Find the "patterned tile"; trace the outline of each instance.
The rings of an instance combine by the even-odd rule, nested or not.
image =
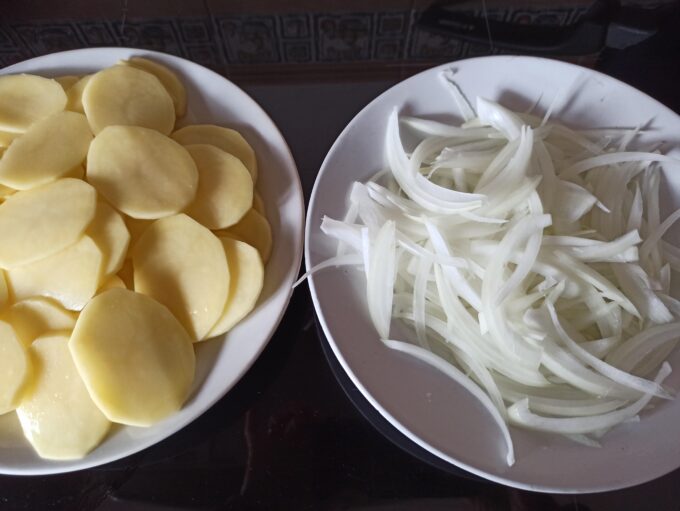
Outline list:
[[[276,18],[272,16],[230,16],[216,18],[220,39],[228,62],[236,64],[248,64],[277,63],[281,62],[276,26]]]
[[[154,20],[134,21],[117,21],[112,23],[115,36],[119,45],[145,49],[159,51],[179,56],[183,56],[182,48],[176,28],[172,20],[162,19],[152,19]]]
[[[210,44],[204,45],[188,45],[184,48],[185,56],[190,60],[206,67],[218,70],[223,64],[218,48],[214,45]]]
[[[79,48],[87,45],[86,42],[81,39],[73,23],[67,22],[38,22],[36,23],[19,23],[10,25],[13,31],[30,51],[33,55],[39,55]]]
[[[298,63],[308,63],[312,62],[313,58],[312,46],[311,41],[283,41],[284,58],[285,62]]]
[[[209,19],[207,18],[183,19],[179,18],[177,21],[181,42],[189,44],[211,44],[213,41],[213,29]]]
[[[399,60],[403,58],[405,44],[403,40],[395,39],[387,39],[385,40],[380,40],[376,41],[373,56],[374,60]]]
[[[369,13],[317,15],[315,20],[318,54],[318,60],[324,62],[351,62],[369,60],[371,55],[371,42],[373,15]]]
[[[378,13],[376,27],[376,37],[380,38],[385,37],[395,37],[404,36],[407,32],[409,28],[409,13],[405,12],[391,12],[387,13]]]
[[[310,16],[306,14],[285,14],[280,16],[281,36],[285,39],[299,39],[303,38],[308,39],[312,37],[311,28],[311,23]]]
[[[110,22],[100,21],[86,21],[84,22],[80,22],[76,25],[83,39],[88,46],[115,46],[118,44],[114,34],[114,31]]]
[[[518,9],[512,13],[510,21],[513,23],[529,25],[545,25],[562,26],[568,24],[572,9],[544,9],[538,10]]]
[[[409,57],[415,60],[436,60],[445,59],[452,60],[464,56],[463,51],[463,43],[459,40],[417,28],[415,27],[409,50]]]

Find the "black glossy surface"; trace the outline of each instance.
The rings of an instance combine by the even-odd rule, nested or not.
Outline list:
[[[325,358],[307,287],[297,288],[281,326],[260,358],[237,386],[208,412],[176,435],[145,451],[106,466],[70,474],[39,477],[0,477],[0,509],[56,510],[95,509],[102,511],[125,510],[229,509],[474,510],[510,509],[517,510],[676,510],[680,509],[680,471],[635,488],[597,495],[553,496],[520,491],[479,480],[448,467],[440,468],[421,452],[410,454],[397,435],[369,409],[341,373],[337,375],[347,395],[336,378],[337,365]],[[345,80],[323,83],[289,84],[267,83],[244,87],[268,111],[287,139],[297,161],[307,200],[323,156],[346,123],[371,99],[397,81],[398,77],[379,81]],[[598,68],[634,85],[680,112],[680,48],[676,28],[626,52],[604,51]],[[357,402],[364,412],[358,411],[351,401]],[[376,428],[366,418],[376,420]],[[676,19],[671,26],[680,27]]]

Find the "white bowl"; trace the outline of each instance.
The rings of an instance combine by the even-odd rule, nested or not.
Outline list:
[[[144,56],[167,65],[178,73],[186,87],[188,96],[188,112],[181,124],[212,123],[234,128],[240,131],[253,147],[257,156],[259,170],[258,189],[264,201],[274,240],[272,255],[266,267],[264,287],[256,309],[227,335],[198,345],[196,375],[190,398],[180,411],[150,428],[115,427],[103,443],[81,460],[59,462],[40,459],[22,437],[0,438],[0,473],[29,475],[67,472],[104,464],[137,452],[158,442],[184,427],[203,413],[228,392],[245,373],[263,350],[281,320],[292,293],[292,285],[301,263],[304,219],[304,200],[296,166],[285,140],[270,118],[248,95],[227,79],[199,65],[177,57],[151,51],[121,48],[93,48],[53,54],[32,59],[3,69],[0,74],[31,73],[49,76],[91,73],[132,56]]]
[[[538,491],[572,493],[604,491],[635,485],[660,476],[680,466],[680,436],[675,432],[680,420],[680,400],[657,403],[655,410],[643,412],[641,423],[620,425],[605,436],[600,449],[582,446],[558,437],[512,428],[517,460],[512,468],[505,464],[505,445],[491,417],[467,392],[436,370],[383,346],[370,322],[365,302],[365,279],[359,271],[344,268],[323,270],[308,280],[320,323],[339,362],[363,395],[393,425],[415,443],[444,460],[480,476],[503,484]],[[452,96],[438,76],[444,68],[454,68],[456,82],[471,101],[481,95],[523,112],[541,97],[537,112],[545,111],[555,95],[578,78],[581,86],[566,108],[557,108],[553,115],[574,127],[634,126],[653,119],[649,132],[641,141],[668,140],[677,143],[667,154],[679,156],[680,116],[639,91],[608,76],[570,64],[538,58],[501,56],[469,59],[425,71],[394,86],[363,109],[341,133],[325,159],[311,196],[306,228],[306,266],[310,268],[335,254],[336,243],[322,234],[319,227],[324,214],[341,220],[346,208],[346,196],[353,181],[363,181],[384,167],[383,148],[387,116],[395,106],[404,114],[455,122],[457,110]],[[680,173],[665,173],[661,210],[666,214],[680,206]],[[667,381],[672,388],[680,388],[680,370]],[[680,369],[680,353],[676,352],[670,363]],[[678,230],[670,234],[677,241]]]

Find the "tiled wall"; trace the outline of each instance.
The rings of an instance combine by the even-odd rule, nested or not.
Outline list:
[[[161,51],[184,57],[239,79],[249,81],[269,80],[275,75],[279,78],[301,79],[348,73],[352,75],[366,75],[407,74],[437,63],[490,52],[487,45],[476,45],[429,32],[418,26],[417,21],[422,6],[412,4],[410,8],[393,9],[369,4],[366,9],[288,12],[260,9],[254,14],[243,12],[243,7],[236,12],[217,12],[208,8],[205,15],[129,16],[124,8],[122,16],[78,16],[62,17],[58,15],[46,17],[43,8],[39,13],[43,17],[14,16],[10,8],[0,20],[0,66],[8,65],[34,56],[76,48],[102,46],[127,46]],[[563,25],[575,22],[584,11],[586,3],[572,1],[561,7],[554,1],[554,7],[514,6],[489,8],[488,15],[494,19],[516,23]],[[482,15],[478,2],[472,2],[471,14]]]

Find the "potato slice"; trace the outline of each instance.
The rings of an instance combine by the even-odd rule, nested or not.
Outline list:
[[[15,409],[19,404],[31,376],[31,364],[26,348],[18,338],[12,326],[5,321],[0,321],[0,361],[0,415]]]
[[[63,76],[55,77],[54,80],[58,82],[67,94],[68,98],[68,90],[79,81],[81,77],[74,75],[65,75]]]
[[[66,110],[67,110],[83,114],[85,113],[82,102],[83,92],[92,75],[85,75],[67,90],[67,101]]]
[[[79,241],[57,253],[37,261],[7,270],[7,276],[10,288],[16,300],[22,300],[30,297],[39,296],[51,297],[59,302],[66,308],[70,310],[81,310],[94,294],[99,286],[101,273],[102,253],[90,236],[82,236]]]
[[[130,234],[130,242],[129,246],[130,250],[128,252],[127,257],[131,257],[130,251],[131,251],[136,243],[142,235],[147,228],[153,223],[153,220],[145,220],[137,219],[127,216],[124,219]]]
[[[111,275],[100,287],[97,291],[97,294],[100,294],[105,291],[111,289],[118,288],[123,289],[127,289],[125,282],[117,275]]]
[[[271,254],[272,246],[272,235],[271,228],[266,218],[259,213],[255,209],[250,209],[238,223],[232,226],[227,229],[216,231],[216,235],[221,237],[224,235],[243,241],[254,247],[259,251],[263,261],[266,264]]]
[[[126,289],[134,290],[134,271],[131,258],[127,258],[124,262],[122,267],[117,276],[122,280],[125,285]]]
[[[239,158],[249,171],[254,182],[257,182],[258,169],[255,152],[239,132],[235,130],[214,125],[189,125],[174,132],[171,136],[178,142],[183,145],[204,144],[213,145]]]
[[[157,220],[146,230],[133,249],[134,286],[135,290],[150,296],[168,307],[195,340],[202,340],[223,312],[229,286],[229,273],[225,253],[221,243],[209,230],[184,214]]]
[[[186,208],[187,213],[202,224],[210,229],[226,228],[237,223],[250,208],[253,201],[253,183],[250,174],[239,159],[213,146],[205,144],[185,145],[196,164],[199,176],[197,192],[194,201]]]
[[[4,309],[7,304],[8,304],[9,300],[9,292],[6,279],[5,272],[0,268],[0,309]]]
[[[42,297],[35,297],[22,300],[12,305],[6,312],[3,317],[13,328],[18,338],[25,346],[29,346],[36,338],[51,331],[71,331],[75,325],[77,314],[66,310],[53,300]]]
[[[147,127],[168,135],[172,132],[175,121],[175,111],[172,99],[159,80],[152,74],[130,66],[117,65],[98,72],[92,76],[84,88],[82,96],[82,104],[93,132],[97,134],[108,126],[118,125]]]
[[[190,337],[168,309],[151,298],[136,292],[122,289],[110,289],[92,299],[82,312],[71,337],[69,346],[79,372],[93,399],[108,418],[112,421],[135,426],[149,426],[180,409],[187,397],[193,380],[195,368],[195,357]]]
[[[225,237],[220,239],[223,245],[227,259],[230,273],[230,280],[228,296],[223,313],[206,337],[214,337],[225,333],[252,311],[262,290],[264,277],[264,265],[257,249],[241,241]]]
[[[7,268],[29,263],[49,256],[72,244],[80,237],[94,217],[96,206],[96,192],[94,188],[81,180],[65,178],[36,188],[10,195],[0,207],[0,267]]]
[[[56,180],[84,161],[93,137],[90,131],[87,120],[84,115],[73,112],[63,111],[37,121],[21,136],[14,140],[0,161],[0,184],[20,190],[31,188]]]
[[[103,256],[101,272],[103,278],[107,277],[114,274],[120,270],[126,255],[130,240],[130,235],[123,219],[121,215],[110,206],[103,201],[98,201],[94,218],[85,233],[92,239],[102,252]]]
[[[85,178],[85,167],[81,164],[79,164],[65,174],[64,177],[68,177],[78,179],[84,180]]]
[[[13,411],[0,415],[0,449],[15,449],[26,442],[18,417],[16,413]]]
[[[252,208],[266,218],[266,212],[264,203],[262,198],[258,191],[254,189],[253,196],[253,201]]]
[[[36,340],[30,349],[36,363],[36,372],[34,385],[17,410],[18,415],[24,434],[40,456],[47,459],[62,460],[82,458],[102,441],[110,427],[110,423],[90,397],[73,361],[68,345],[69,335],[64,333],[44,336]]]
[[[13,141],[15,139],[21,135],[20,133],[16,133],[7,131],[0,131],[0,148],[7,148]]]
[[[187,207],[195,197],[198,184],[198,173],[195,163],[186,149],[171,139],[153,130],[141,127],[129,126],[110,126],[97,135],[91,145],[87,158],[86,179],[118,210],[134,218],[145,219],[154,219],[178,213]]]
[[[186,112],[186,91],[182,83],[175,73],[165,66],[154,61],[139,57],[133,57],[128,60],[121,61],[121,64],[131,66],[150,73],[157,77],[172,98],[175,109],[176,116],[179,118],[184,116]]]
[[[0,130],[19,133],[25,132],[32,123],[54,113],[64,110],[67,101],[66,94],[60,84],[54,80],[37,76],[25,74],[0,76]]]

